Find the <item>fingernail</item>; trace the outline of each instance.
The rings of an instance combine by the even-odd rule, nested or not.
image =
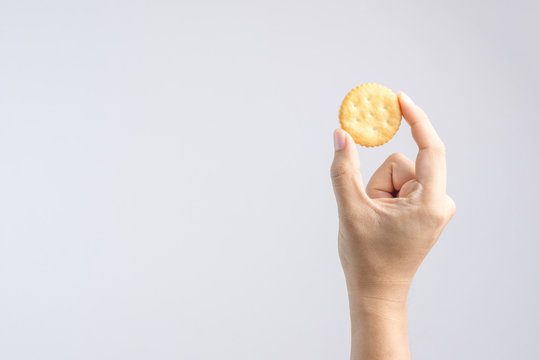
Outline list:
[[[405,92],[401,91],[400,91],[402,99],[411,104],[414,104],[414,102]]]
[[[334,145],[335,151],[339,151],[343,149],[345,146],[346,139],[345,136],[344,132],[339,129],[336,129],[334,132]]]

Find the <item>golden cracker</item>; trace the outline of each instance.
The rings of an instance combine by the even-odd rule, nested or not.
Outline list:
[[[382,85],[374,83],[365,83],[354,88],[347,94],[340,107],[339,119],[342,128],[349,133],[357,144],[368,147],[373,147],[382,145],[389,141],[396,133],[401,123],[401,112],[397,96],[389,89]]]

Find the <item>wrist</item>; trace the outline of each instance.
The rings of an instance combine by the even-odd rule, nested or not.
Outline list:
[[[400,296],[391,296],[356,294],[349,292],[349,304],[351,316],[353,320],[358,320],[370,318],[379,318],[399,322],[406,321],[407,309],[407,298]]]
[[[347,288],[349,299],[361,304],[365,303],[369,304],[374,303],[401,303],[406,304],[409,289],[412,281],[407,279],[399,280],[386,280],[376,279],[366,280],[350,279],[346,277]]]

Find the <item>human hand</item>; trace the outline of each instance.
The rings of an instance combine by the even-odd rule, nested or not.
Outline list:
[[[334,132],[335,156],[331,169],[331,176],[338,206],[339,222],[338,244],[340,259],[344,270],[349,292],[359,292],[362,296],[379,297],[401,301],[405,300],[413,277],[421,263],[455,212],[455,203],[446,193],[446,170],[445,147],[423,111],[402,92],[398,96],[403,116],[411,127],[412,135],[420,150],[414,163],[402,154],[392,154],[376,171],[364,189],[358,152],[352,137],[340,128]]]

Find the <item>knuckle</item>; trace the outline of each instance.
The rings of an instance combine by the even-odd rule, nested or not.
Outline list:
[[[451,197],[447,195],[447,203],[449,216],[450,218],[453,217],[456,212],[456,206],[455,202]]]
[[[407,157],[404,154],[400,153],[393,153],[387,158],[385,162],[391,166],[395,166],[401,164],[407,163],[409,161]]]
[[[434,211],[433,214],[434,220],[437,222],[435,223],[441,224],[446,222],[448,217],[447,212],[445,207],[441,206],[436,208],[438,209]]]
[[[425,151],[432,154],[433,155],[439,157],[445,157],[446,155],[446,149],[444,143],[440,140],[435,140],[434,142],[430,143],[430,145],[422,149]]]
[[[445,144],[441,141],[443,140],[438,139],[435,143],[433,147],[433,150],[437,153],[444,155],[446,154],[446,149]]]
[[[427,211],[429,216],[437,226],[439,226],[445,224],[448,220],[449,219],[448,212],[446,204],[442,203],[439,202],[439,203],[428,206]]]
[[[430,204],[426,207],[426,211],[428,216],[433,222],[437,226],[445,226],[450,220],[454,215],[456,211],[456,205],[453,199],[446,195],[445,197],[437,201]]]
[[[331,169],[330,174],[333,181],[339,181],[348,175],[350,172],[349,167],[342,163],[333,163],[331,167]]]
[[[406,156],[401,153],[394,153],[390,155],[387,160],[391,162],[401,162],[405,160],[406,158]]]

